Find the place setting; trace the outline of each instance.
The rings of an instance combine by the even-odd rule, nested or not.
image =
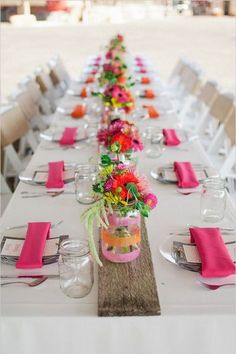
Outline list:
[[[74,149],[78,150],[84,148],[86,143],[88,139],[88,126],[90,125],[84,122],[78,126],[61,127],[57,127],[50,128],[44,132],[40,133],[40,137],[44,144],[41,144],[41,148],[45,150],[61,150]]]
[[[43,186],[51,190],[48,192],[44,194],[49,195],[55,193],[56,195],[60,195],[61,190],[54,190],[57,189],[62,189],[64,186],[64,184],[68,184],[74,182],[77,163],[64,163],[64,161],[56,161],[54,162],[50,162],[47,164],[38,166],[34,168],[28,169],[22,172],[19,176],[20,181],[26,184],[37,186]],[[22,197],[27,198],[27,195],[22,195]]]
[[[236,231],[229,234],[217,227],[192,227],[184,234],[178,235],[178,234],[168,237],[162,244],[159,250],[161,255],[169,262],[184,270],[195,272],[201,274],[195,280],[196,284],[202,285],[211,290],[216,290],[222,286],[227,285],[236,285],[235,269],[236,265],[236,243],[235,239]],[[215,247],[211,247],[213,243]]]

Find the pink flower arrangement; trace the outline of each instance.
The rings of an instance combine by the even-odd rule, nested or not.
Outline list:
[[[101,143],[111,151],[115,153],[122,153],[135,151],[139,151],[143,150],[143,146],[138,129],[135,125],[125,120],[118,120],[113,121],[108,128],[102,129],[98,132],[97,137],[99,142]]]

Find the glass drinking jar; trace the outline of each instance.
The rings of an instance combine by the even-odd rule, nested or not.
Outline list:
[[[129,212],[126,216],[122,216],[118,210],[114,210],[113,214],[108,214],[107,216],[109,223],[108,229],[101,228],[101,245],[102,253],[105,258],[111,262],[118,263],[125,263],[130,262],[137,258],[140,254],[141,240],[141,236],[140,213],[137,211]]]
[[[205,180],[204,179],[201,197],[201,215],[204,221],[211,222],[216,222],[224,218],[225,209],[226,205],[226,200],[225,181],[221,179],[215,178],[209,178]]]
[[[79,203],[84,204],[91,204],[95,201],[94,194],[92,187],[93,185],[96,181],[98,170],[98,166],[96,165],[82,164],[77,166],[75,173],[75,191],[76,199]]]
[[[68,296],[74,298],[81,298],[87,295],[91,291],[94,281],[94,276],[93,261],[90,255],[87,243],[83,241],[77,240],[67,240],[61,243],[59,254],[59,260],[58,262],[59,268],[60,286],[63,292]]]

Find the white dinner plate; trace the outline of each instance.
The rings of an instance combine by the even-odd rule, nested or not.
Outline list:
[[[43,140],[53,142],[58,143],[62,135],[65,128],[50,128],[45,131],[40,133],[40,136]],[[80,125],[75,127],[79,129],[77,129],[77,134],[75,140],[76,144],[78,142],[82,142],[86,140],[87,140],[87,134],[86,129],[88,125],[87,122],[84,122]],[[62,145],[62,147],[64,146],[66,145]]]
[[[47,180],[48,174],[48,165],[41,165],[37,167],[36,168],[23,171],[19,176],[20,181],[21,181],[28,184],[39,185],[45,185]],[[74,181],[75,169],[77,164],[69,164],[65,164],[64,179],[64,183],[69,183]]]

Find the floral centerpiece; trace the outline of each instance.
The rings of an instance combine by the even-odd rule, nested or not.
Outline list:
[[[106,147],[110,151],[117,154],[124,153],[130,153],[134,151],[141,151],[144,147],[142,143],[138,128],[134,124],[129,122],[130,121],[117,119],[112,121],[108,128],[101,129],[97,134],[98,142]]]
[[[111,39],[108,46],[108,50],[106,54],[106,59],[112,59],[118,54],[125,53],[126,49],[124,43],[124,38],[122,35],[118,34],[113,38]]]
[[[103,65],[103,69],[98,80],[99,80],[100,85],[103,86],[107,84],[113,85],[117,83],[124,84],[127,80],[132,78],[126,78],[125,74],[126,72],[127,67],[123,62],[119,62],[115,61],[116,62],[107,63]]]
[[[108,85],[103,92],[93,92],[92,94],[95,96],[101,97],[105,107],[108,107],[112,109],[118,109],[122,108],[125,112],[125,113],[129,113],[133,110],[134,106],[134,99],[131,92],[128,88],[127,86],[123,85],[115,84],[117,85]]]
[[[99,200],[82,214],[82,221],[84,221],[88,232],[88,241],[91,253],[99,265],[103,265],[98,256],[94,241],[93,232],[93,224],[95,219],[98,225],[102,227],[102,251],[104,256],[111,261],[116,262],[125,262],[133,260],[139,255],[141,239],[140,232],[140,214],[144,217],[148,217],[149,213],[157,205],[157,199],[155,195],[150,192],[148,182],[145,176],[140,176],[133,170],[122,164],[118,161],[112,161],[108,155],[102,155],[100,172],[97,181],[93,186],[93,191]]]

